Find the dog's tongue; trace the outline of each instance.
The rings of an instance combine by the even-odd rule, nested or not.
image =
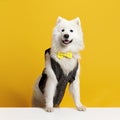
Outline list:
[[[69,40],[64,40],[64,43],[69,43]]]

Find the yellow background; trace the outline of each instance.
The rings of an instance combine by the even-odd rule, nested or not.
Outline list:
[[[55,24],[56,20],[58,16],[62,16],[68,19],[76,18],[77,16],[81,18],[82,27],[84,34],[85,50],[81,52],[82,57],[81,64],[81,99],[82,103],[88,107],[107,107],[120,106],[120,4],[119,0],[54,0],[0,0],[0,106],[31,106],[32,89],[34,82],[37,77],[42,71],[44,67],[44,50],[50,47],[51,43],[51,38],[52,30]],[[74,106],[72,99],[67,89],[66,94],[61,106],[70,107]]]

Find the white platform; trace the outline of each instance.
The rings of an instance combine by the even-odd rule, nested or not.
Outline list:
[[[38,108],[0,108],[0,120],[120,120],[120,108],[87,108],[87,111],[83,112],[77,111],[76,109],[72,108],[56,108],[55,107],[54,112],[50,113],[47,112],[42,109]]]

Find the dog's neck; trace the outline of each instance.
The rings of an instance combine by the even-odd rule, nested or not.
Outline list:
[[[51,56],[57,56],[57,55],[59,52],[64,53],[66,53],[71,52],[73,57],[74,58],[75,58],[79,59],[80,57],[80,56],[79,52],[69,50],[65,49],[60,49],[60,50],[52,47],[51,50]]]

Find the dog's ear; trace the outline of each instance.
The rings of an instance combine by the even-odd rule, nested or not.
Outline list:
[[[63,19],[63,18],[59,16],[57,19],[57,23],[55,24],[59,24]]]
[[[72,20],[78,25],[81,25],[80,18],[78,17]]]

